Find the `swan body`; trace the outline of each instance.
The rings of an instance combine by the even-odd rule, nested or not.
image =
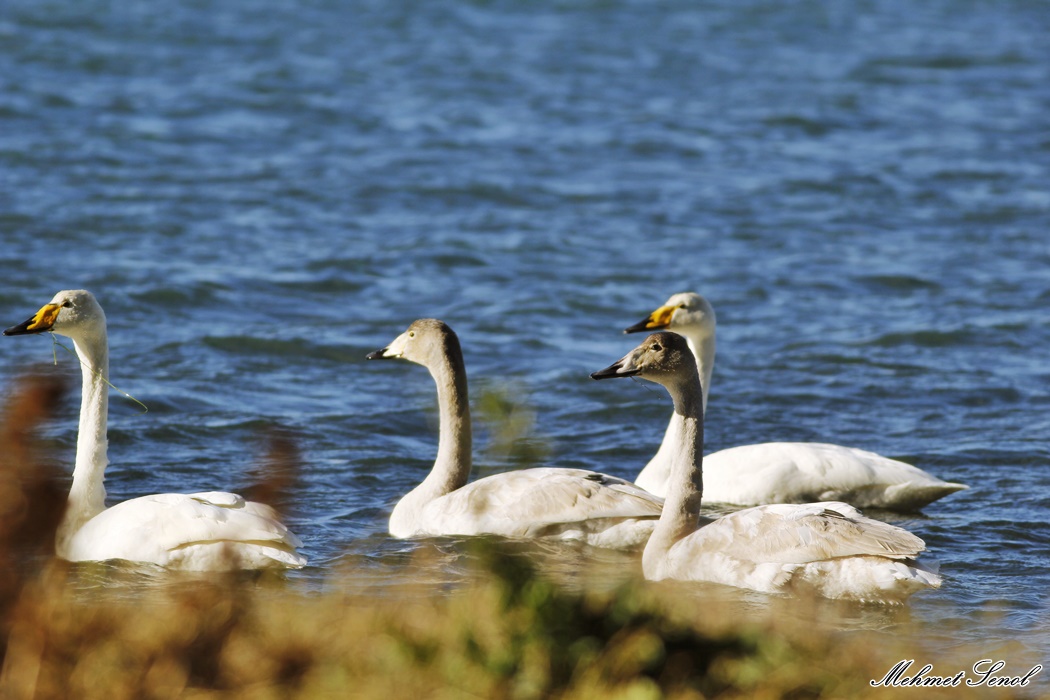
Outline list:
[[[842,500],[857,506],[903,511],[916,511],[933,501],[968,487],[963,484],[944,481],[912,465],[856,448],[824,443],[770,442],[734,447],[705,456],[705,495],[709,501],[740,505],[756,505],[770,503],[800,503],[815,500]],[[627,333],[649,330],[670,330],[685,337],[697,365],[703,389],[702,405],[705,411],[715,356],[715,313],[709,302],[698,293],[678,293],[642,321],[627,329]],[[676,442],[672,420],[657,453],[639,474],[635,483],[654,494],[665,495],[670,473],[670,455]]]
[[[774,442],[732,447],[705,456],[705,487],[718,496],[709,499],[737,504],[790,503],[813,501],[843,501],[862,507],[907,511],[916,511],[933,501],[966,487],[940,480],[912,465],[852,447],[822,443]],[[743,474],[752,474],[753,478],[743,478]]]
[[[416,499],[400,501],[390,522],[390,532],[397,537],[494,534],[506,537],[550,537],[569,540],[582,540],[591,545],[616,548],[642,546],[651,534],[660,510],[660,502],[631,483],[621,479],[581,469],[553,468],[533,468],[488,476],[420,505],[416,511],[410,513],[408,507]]]
[[[56,536],[56,553],[68,561],[124,560],[192,571],[303,567],[307,559],[295,551],[302,542],[281,523],[273,508],[224,492],[149,495],[125,501],[107,509],[105,505],[104,471],[108,463],[107,449],[108,389],[108,345],[105,314],[93,295],[85,290],[68,290],[60,292],[25,323],[4,330],[5,335],[35,334],[48,331],[71,337],[82,366],[83,391],[73,480],[65,512]]]
[[[438,455],[428,477],[394,506],[389,523],[389,533],[396,537],[490,534],[518,538],[544,537],[582,541],[595,546],[618,548],[636,547],[646,542],[661,512],[662,500],[627,481],[592,471],[564,468],[531,468],[492,475],[467,484],[471,467],[472,439],[465,368],[457,336],[445,323],[434,319],[419,319],[387,347],[367,355],[368,359],[402,358],[426,366],[437,384],[440,415]]]
[[[596,379],[636,376],[662,384],[671,395],[676,409],[672,421],[676,443],[668,448],[671,475],[663,513],[643,552],[643,570],[646,578],[713,582],[774,594],[788,594],[808,591],[827,597],[872,602],[899,603],[918,590],[940,586],[940,577],[929,567],[914,561],[926,547],[921,539],[903,529],[867,518],[847,503],[773,504],[748,508],[714,520],[698,519],[705,482],[703,474],[703,404],[699,373],[688,342],[678,334],[663,332],[650,335],[642,344],[614,365],[591,375]]]

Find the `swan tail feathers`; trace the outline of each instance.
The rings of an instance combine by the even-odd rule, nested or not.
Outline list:
[[[920,510],[931,503],[944,497],[969,488],[969,486],[964,484],[951,482],[940,482],[938,483],[910,483],[896,484],[887,488],[883,497],[883,502],[872,504],[873,506],[895,510],[912,512]]]

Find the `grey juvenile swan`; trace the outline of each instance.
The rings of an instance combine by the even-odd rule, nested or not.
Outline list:
[[[675,437],[668,453],[670,476],[663,513],[643,552],[644,577],[654,580],[670,579],[713,582],[770,593],[814,592],[826,597],[876,602],[899,603],[916,591],[940,585],[940,576],[913,560],[926,548],[923,541],[905,530],[865,517],[849,504],[834,502],[756,506],[714,520],[698,519],[703,491],[703,393],[696,363],[685,337],[667,331],[649,335],[644,342],[616,363],[591,375],[595,379],[637,376],[663,385],[672,396],[675,412],[668,432]]]
[[[368,355],[367,359],[401,358],[426,366],[437,386],[440,417],[438,455],[428,476],[394,506],[389,522],[389,532],[396,537],[493,534],[508,537],[546,537],[584,541],[591,545],[617,548],[638,546],[647,540],[661,511],[662,500],[627,481],[591,471],[565,468],[534,468],[495,474],[467,484],[472,465],[472,439],[466,372],[458,338],[449,326],[436,319],[418,319],[389,345]]]

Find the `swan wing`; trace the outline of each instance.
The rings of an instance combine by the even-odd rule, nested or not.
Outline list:
[[[222,508],[243,508],[247,503],[243,497],[237,494],[226,492],[200,492],[202,493],[187,494],[188,497],[199,502]],[[162,494],[155,497],[159,499],[164,499],[174,502],[181,500],[182,494]]]
[[[502,473],[483,478],[427,504],[424,515],[427,530],[434,534],[495,534],[512,537],[529,537],[557,534],[563,529],[600,531],[619,520],[654,520],[659,517],[663,501],[625,480],[587,470],[556,468],[534,468]],[[645,534],[652,531],[649,523]]]
[[[918,537],[898,527],[864,517],[853,507],[845,503],[828,502],[796,505],[782,504],[753,507],[720,518],[704,526],[675,545],[671,550],[681,550],[678,556],[714,550],[735,559],[766,563],[806,563],[857,556],[873,556],[891,559],[912,559],[925,550],[925,543]]]
[[[712,582],[776,594],[814,592],[824,597],[897,604],[921,589],[940,586],[935,564],[917,563],[912,559],[925,549],[921,539],[899,528],[866,518],[846,503],[817,503],[800,505],[772,505],[747,509],[715,520],[674,544],[664,557],[647,566],[646,577]]]
[[[811,501],[842,500],[859,506],[911,511],[919,509],[937,499],[968,487],[962,484],[943,481],[912,465],[856,448],[823,443],[796,443],[776,442],[740,446],[708,454],[704,459],[704,495],[706,500],[743,505],[754,505],[766,503],[803,503]]]
[[[69,558],[74,561],[119,559],[157,564],[166,567],[193,570],[286,567],[298,568],[305,565],[305,558],[294,551],[302,542],[280,522],[272,508],[263,504],[246,501],[238,495],[224,492],[210,492],[195,494],[159,494],[132,499],[116,505],[88,521],[72,538]]]

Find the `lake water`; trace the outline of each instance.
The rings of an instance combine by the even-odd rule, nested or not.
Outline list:
[[[587,378],[641,340],[620,333],[677,291],[699,290],[719,311],[719,353],[708,413],[708,449],[769,440],[823,440],[879,451],[972,487],[911,516],[873,513],[923,536],[946,578],[943,588],[912,599],[911,616],[961,641],[1016,639],[1045,658],[1049,648],[1050,346],[1050,14],[1041,2],[684,2],[376,2],[241,0],[184,3],[6,0],[0,9],[0,312],[4,327],[22,321],[61,288],[91,288],[108,313],[113,383],[150,406],[148,414],[114,394],[110,417],[109,493],[116,500],[160,491],[242,489],[251,483],[266,429],[278,426],[295,434],[304,464],[287,513],[312,563],[292,578],[314,586],[338,570],[364,589],[381,589],[404,570],[396,565],[423,544],[391,540],[384,531],[391,504],[424,476],[436,449],[434,385],[419,366],[363,361],[420,316],[442,317],[460,334],[474,391],[479,473],[538,463],[592,468],[631,478],[656,448],[671,408],[663,390],[640,383],[596,383]],[[45,337],[0,339],[0,381],[52,357]],[[71,400],[53,430],[72,462],[77,402]],[[75,373],[75,361],[60,349],[58,372]]]

